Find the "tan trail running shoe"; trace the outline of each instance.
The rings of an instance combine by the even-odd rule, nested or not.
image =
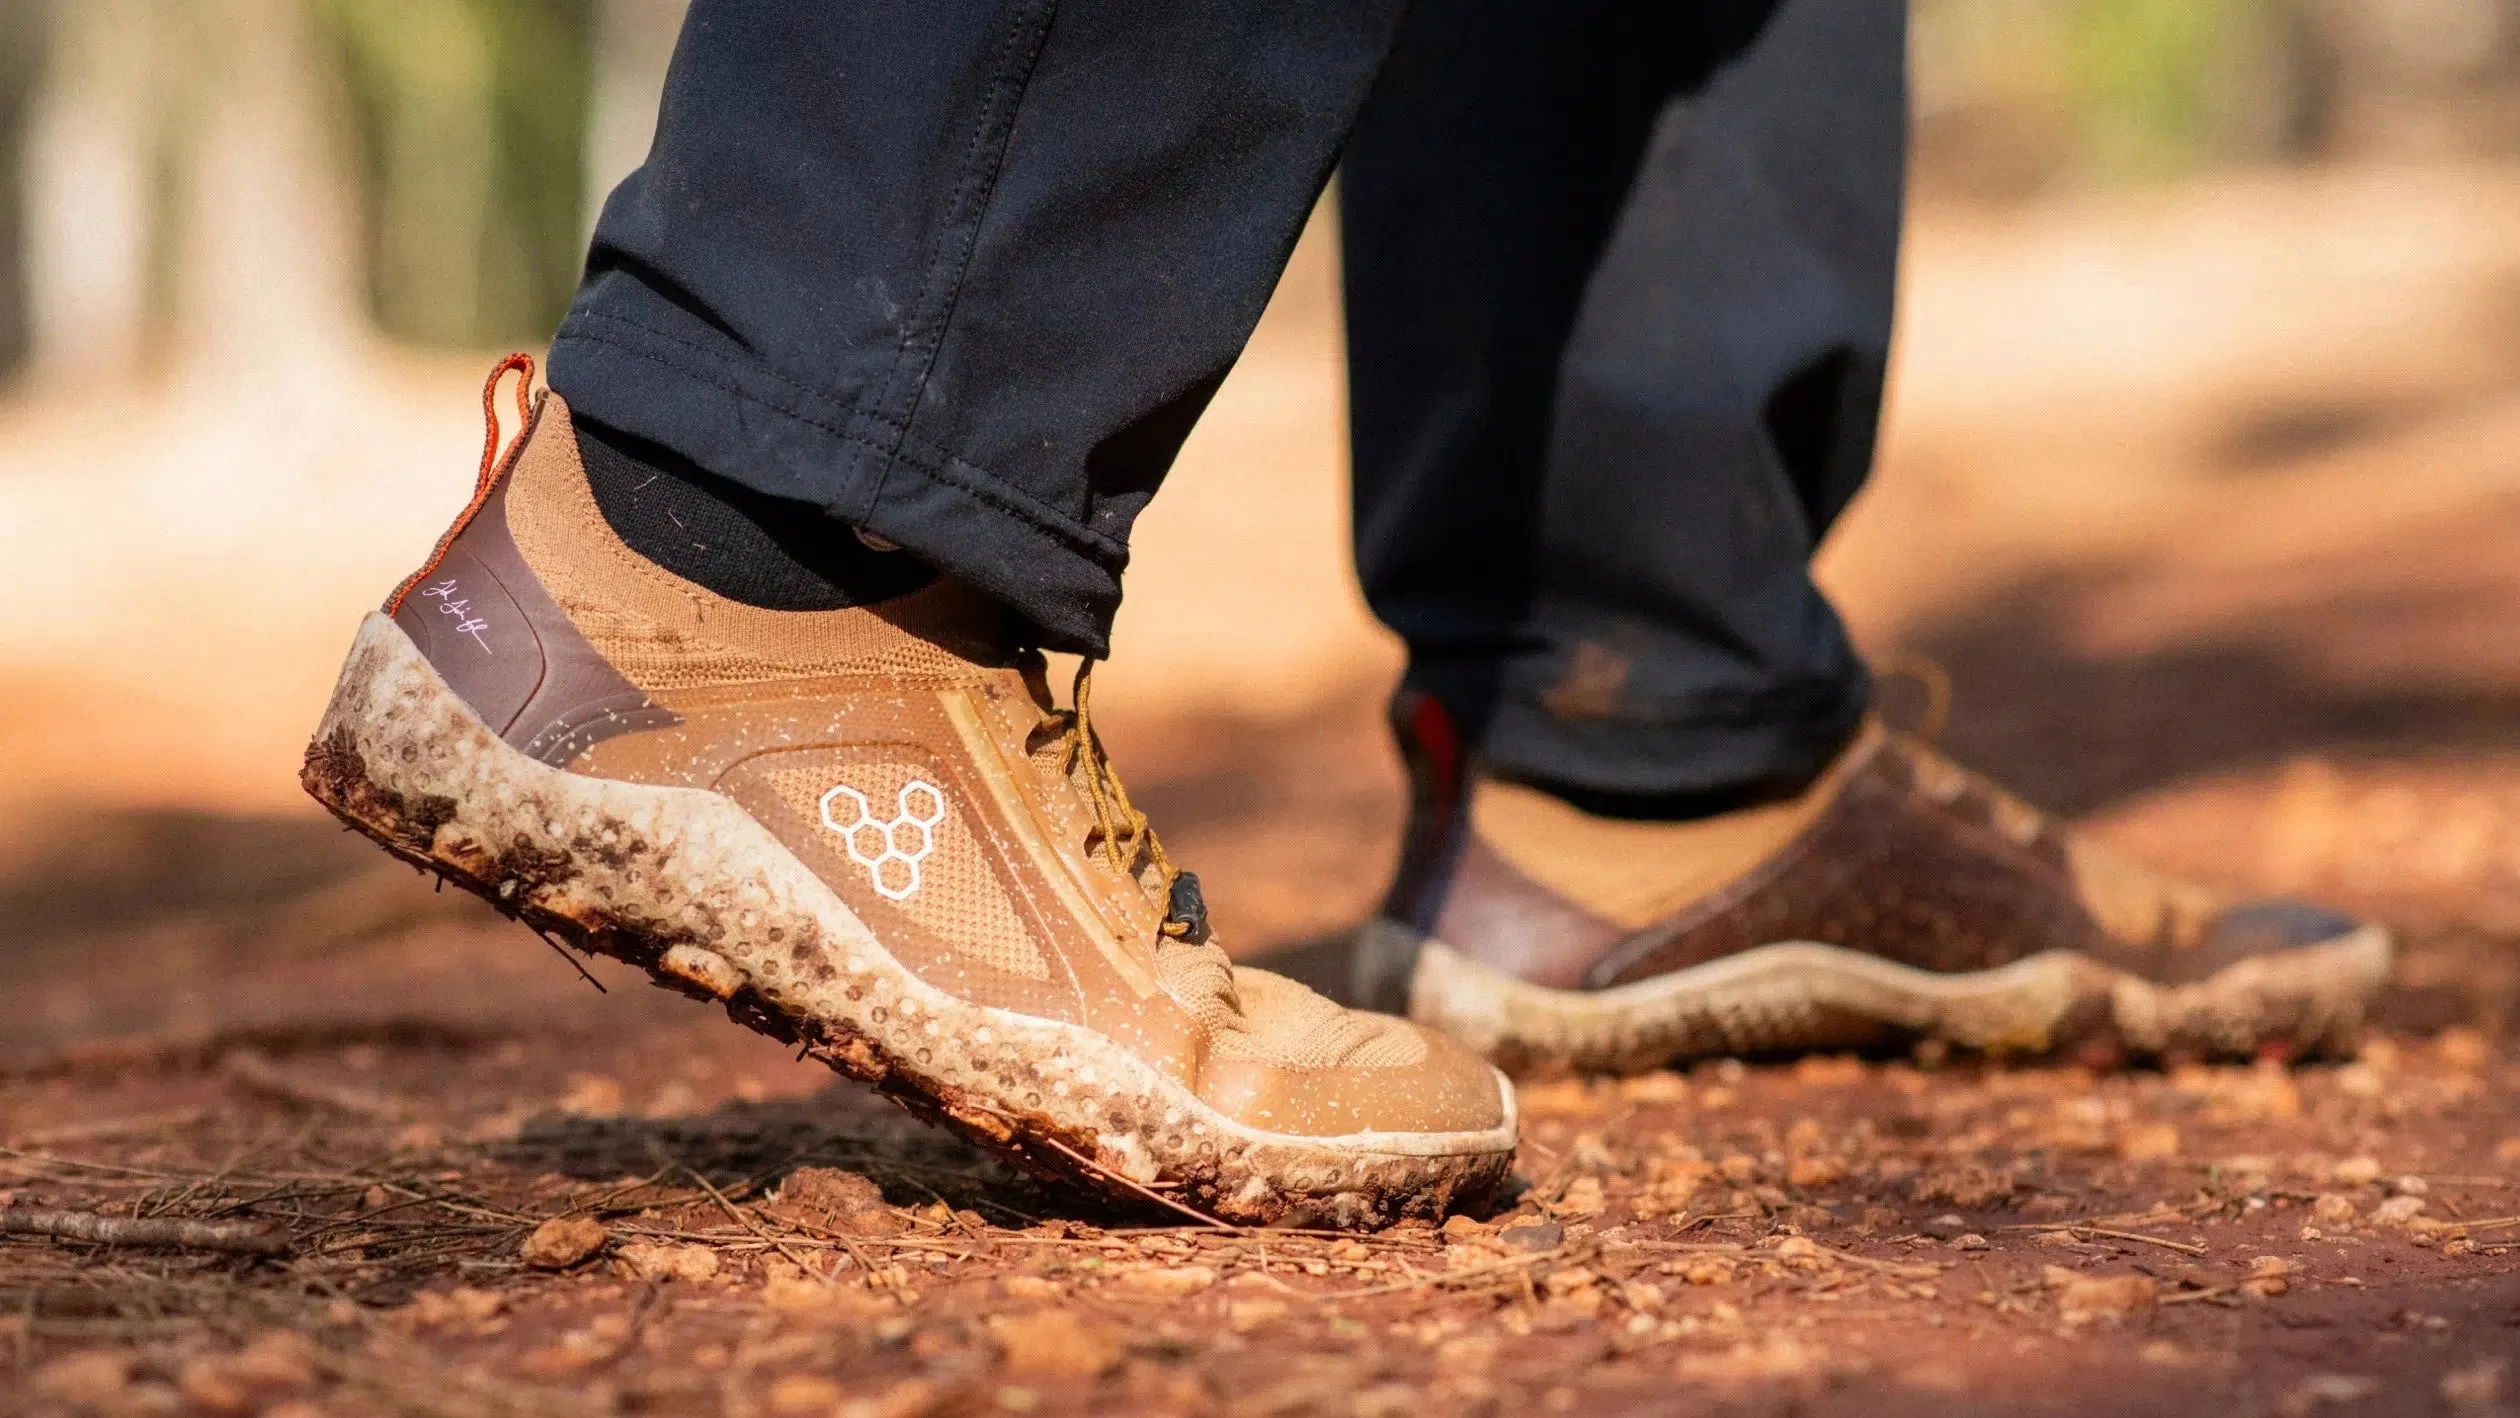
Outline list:
[[[1359,938],[1354,998],[1451,1032],[1509,1068],[1637,1069],[1692,1055],[1841,1047],[1909,1033],[1996,1052],[2075,1050],[2092,1058],[2334,1050],[2348,1046],[2387,974],[2392,945],[2384,929],[2296,901],[2229,901],[2114,858],[1918,741],[1869,722],[1822,776],[1797,796],[1704,819],[1660,823],[1595,816],[1535,788],[1481,773],[1434,700],[1412,695],[1394,709],[1416,796],[1400,877],[1379,919]]]
[[[1397,1019],[1348,1011],[1278,976],[1233,966],[1206,933],[1193,881],[1178,880],[1106,764],[1082,711],[1053,711],[1039,653],[1019,647],[1006,612],[949,578],[873,607],[823,612],[763,611],[715,596],[632,553],[595,508],[564,402],[546,393],[503,463],[486,462],[479,494],[425,569],[363,625],[303,767],[306,789],[356,829],[542,929],[648,969],[660,984],[722,1001],[735,1019],[807,1050],[925,1116],[1032,1167],[1130,1202],[1156,1197],[1232,1221],[1366,1226],[1476,1201],[1505,1175],[1517,1138],[1511,1090],[1493,1069],[1446,1040]]]

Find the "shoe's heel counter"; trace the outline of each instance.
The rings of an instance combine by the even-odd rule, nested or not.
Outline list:
[[[1408,1014],[1417,957],[1440,913],[1465,830],[1465,749],[1453,718],[1440,700],[1425,691],[1402,689],[1389,704],[1389,722],[1410,783],[1410,808],[1395,876],[1376,917],[1359,934],[1351,951],[1350,1000],[1360,1007],[1398,1014]]]
[[[405,583],[385,609],[455,694],[509,745],[548,765],[568,767],[593,746],[615,735],[671,725],[679,721],[615,668],[571,619],[518,539],[511,517],[512,499],[550,498],[553,488],[581,480],[574,426],[564,399],[548,391],[522,410],[525,429],[502,457],[485,454],[485,470],[474,498],[419,573]]]
[[[1425,930],[1432,928],[1465,829],[1467,754],[1455,721],[1441,701],[1427,692],[1405,689],[1394,695],[1389,712],[1390,725],[1410,783],[1410,810],[1394,880],[1381,908],[1381,916]]]
[[[540,686],[546,670],[542,643],[513,583],[533,580],[508,530],[505,505],[508,486],[525,451],[545,429],[548,397],[527,402],[533,363],[521,354],[504,361],[493,371],[484,397],[490,439],[475,492],[419,569],[398,586],[383,608],[449,686],[495,732],[504,733]],[[501,454],[494,399],[500,382],[513,369],[520,373],[519,409],[524,427]]]

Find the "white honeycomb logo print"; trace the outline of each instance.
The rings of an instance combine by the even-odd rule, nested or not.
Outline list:
[[[898,815],[889,821],[876,817],[865,794],[845,784],[831,788],[819,800],[823,824],[841,835],[851,861],[868,870],[874,889],[889,900],[904,900],[920,888],[922,864],[935,848],[934,828],[945,818],[946,802],[938,788],[915,778],[901,788],[897,796]],[[834,815],[835,801],[844,798],[855,808],[855,819],[844,822]],[[905,849],[904,831],[915,834],[915,846]]]

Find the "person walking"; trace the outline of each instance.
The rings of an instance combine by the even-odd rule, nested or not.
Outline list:
[[[1363,0],[1328,8],[1216,0],[694,0],[675,55],[649,160],[607,202],[538,402],[522,357],[494,370],[478,495],[361,633],[306,761],[307,788],[353,826],[546,930],[633,961],[986,1145],[1104,1192],[1235,1220],[1367,1226],[1474,1202],[1504,1177],[1517,1137],[1508,1067],[1644,1068],[1696,1053],[1829,1046],[1897,1028],[1985,1049],[2237,1052],[2334,1045],[2356,1028],[2390,953],[2380,929],[2298,902],[2232,902],[2115,860],[1870,714],[1867,671],[1806,565],[1870,467],[1891,327],[1905,150],[1904,7],[1889,0]],[[1356,949],[1359,1010],[1227,958],[1200,896],[1113,772],[1092,724],[1091,665],[1108,652],[1133,523],[1238,353],[1335,164],[1345,247],[1359,576],[1410,655],[1393,707],[1414,799],[1398,880]],[[1086,657],[1064,708],[1046,678],[1045,649]],[[502,455],[495,395],[513,374],[523,432]]]

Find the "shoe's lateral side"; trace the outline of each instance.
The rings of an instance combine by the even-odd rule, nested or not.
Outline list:
[[[1469,1202],[1501,1180],[1515,1145],[1511,1092],[1491,1068],[1447,1040],[1398,1020],[1348,1011],[1275,976],[1234,966],[1180,906],[1184,885],[1110,773],[1083,713],[1053,709],[1041,662],[992,603],[947,578],[873,607],[771,612],[717,597],[630,552],[593,506],[562,400],[547,394],[429,566],[363,626],[305,763],[306,788],[355,828],[564,940],[625,959],[989,1146],[1115,1197],[1161,1200],[1229,1220],[1369,1225]]]
[[[2323,1051],[2348,1046],[2386,975],[2392,949],[2383,928],[2295,901],[2231,901],[2117,859],[1918,741],[1869,722],[1822,776],[1798,795],[1683,824],[1598,817],[1537,788],[1482,774],[1433,702],[1413,697],[1394,716],[1415,786],[1414,817],[1396,890],[1358,944],[1356,998],[1448,1031],[1508,1067],[1642,1068],[1690,1055],[1846,1046],[1909,1032],[1989,1051],[2039,1053],[2074,1047],[2098,1056]]]

